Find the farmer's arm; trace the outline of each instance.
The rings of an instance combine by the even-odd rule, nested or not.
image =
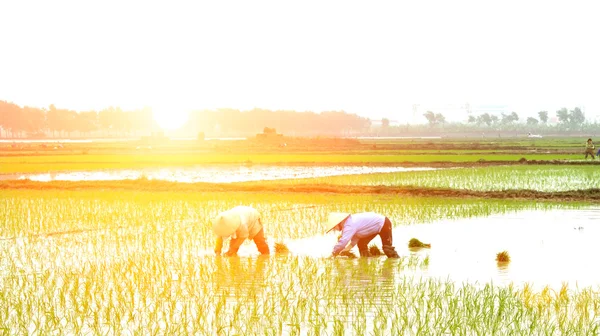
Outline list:
[[[217,255],[220,254],[223,246],[223,238],[219,236],[218,236],[215,243],[215,247],[214,251]]]
[[[237,253],[238,250],[241,245],[245,239],[245,238],[236,237],[230,241],[228,253],[235,252]]]
[[[343,252],[345,252],[349,251],[355,246],[357,245],[358,239],[355,235],[350,242],[343,250]]]
[[[348,243],[353,237],[357,230],[358,229],[354,226],[352,222],[346,222],[342,231],[342,236],[339,240],[338,243],[334,246],[332,254],[335,256],[339,254],[345,248]]]

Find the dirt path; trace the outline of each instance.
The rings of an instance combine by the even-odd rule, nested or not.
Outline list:
[[[264,184],[223,184],[201,183],[180,183],[152,180],[98,181],[77,182],[63,181],[39,182],[24,180],[13,180],[9,181],[0,181],[0,190],[33,190],[110,191],[180,192],[213,192],[286,193],[307,193],[361,195],[383,195],[429,197],[472,198],[546,200],[561,201],[582,201],[596,203],[600,203],[600,189],[591,189],[556,192],[549,192],[529,190],[480,191],[461,189],[409,187],[401,186],[348,186],[316,184],[308,184],[288,185],[272,183]]]

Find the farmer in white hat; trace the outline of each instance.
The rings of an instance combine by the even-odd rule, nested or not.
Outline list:
[[[239,248],[245,239],[252,239],[256,245],[261,254],[266,255],[270,253],[265,239],[264,232],[259,213],[256,209],[248,206],[237,206],[229,210],[222,212],[213,219],[213,231],[217,236],[216,244],[214,252],[220,256],[224,239],[231,238],[229,249],[225,254],[227,256],[232,256],[236,255]]]
[[[341,237],[333,249],[332,255],[336,256],[344,250],[348,250],[357,245],[361,257],[369,257],[368,243],[379,234],[382,242],[382,248],[385,254],[389,258],[398,258],[399,256],[392,245],[393,241],[392,236],[392,225],[390,220],[386,216],[371,212],[359,213],[355,214],[334,212],[329,214],[327,232],[334,230],[342,231]]]

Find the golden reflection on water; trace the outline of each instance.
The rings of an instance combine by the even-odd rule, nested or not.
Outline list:
[[[0,180],[25,179],[41,182],[58,181],[97,181],[120,180],[133,180],[143,178],[176,182],[191,183],[202,182],[225,183],[267,180],[292,179],[346,175],[433,170],[437,168],[421,167],[413,167],[409,168],[399,167],[346,166],[279,166],[257,165],[255,166],[207,166],[187,168],[134,169],[95,171],[61,172],[38,174],[16,174],[0,175]]]

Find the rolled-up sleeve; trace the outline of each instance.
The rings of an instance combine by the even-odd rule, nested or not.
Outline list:
[[[334,246],[332,254],[337,255],[345,248],[348,243],[353,237],[356,232],[357,229],[353,222],[349,221],[347,221],[342,231],[342,236],[339,240],[338,243]]]

